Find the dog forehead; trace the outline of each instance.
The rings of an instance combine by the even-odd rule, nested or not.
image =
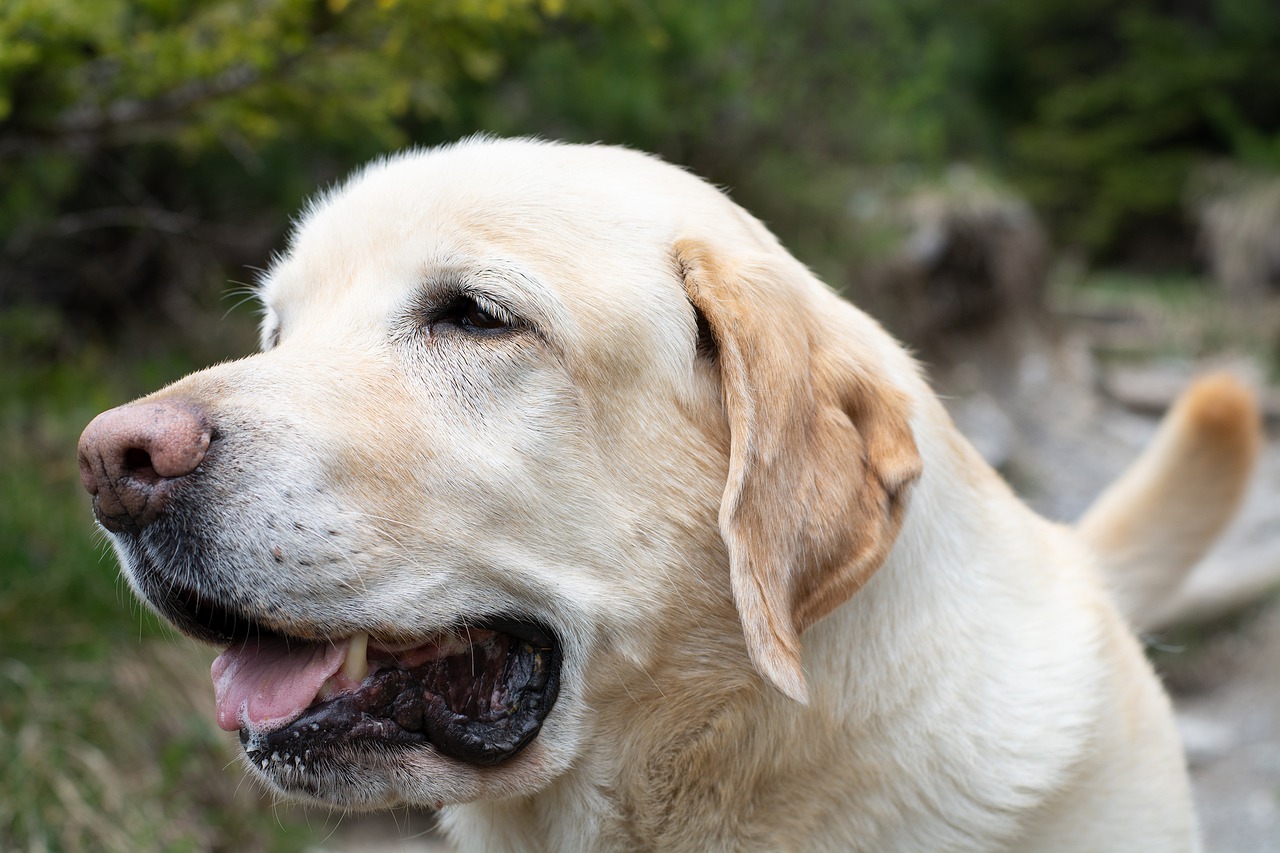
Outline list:
[[[269,306],[296,316],[310,303],[353,306],[343,314],[349,323],[353,311],[377,322],[443,271],[481,271],[517,284],[572,329],[590,328],[593,335],[624,324],[631,339],[644,324],[685,327],[692,320],[671,260],[672,246],[692,221],[737,220],[724,211],[737,209],[716,190],[695,177],[647,155],[618,148],[510,140],[475,139],[438,149],[413,151],[373,162],[339,187],[318,197],[301,216],[285,258],[267,275],[262,293]]]

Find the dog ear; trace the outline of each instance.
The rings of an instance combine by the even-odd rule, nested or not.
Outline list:
[[[785,694],[801,702],[808,700],[801,661],[800,633],[854,595],[883,562],[902,524],[908,488],[921,472],[921,462],[909,424],[909,400],[858,347],[858,328],[847,320],[854,312],[821,285],[793,258],[769,254],[728,265],[700,241],[684,240],[675,245],[676,262],[703,335],[710,333],[711,342],[701,341],[699,350],[718,360],[724,406],[730,430],[730,465],[719,514],[719,526],[729,551],[732,589],[751,658],[758,671]]]

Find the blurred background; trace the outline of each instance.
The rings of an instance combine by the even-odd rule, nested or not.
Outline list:
[[[274,802],[241,778],[232,740],[213,728],[207,652],[168,634],[132,601],[77,480],[74,446],[92,416],[207,363],[251,351],[255,339],[252,285],[306,197],[378,153],[484,132],[619,143],[655,152],[712,180],[766,222],[795,254],[902,338],[929,364],[960,425],[1023,495],[1049,516],[1071,521],[1152,435],[1155,419],[1194,372],[1225,367],[1253,383],[1274,419],[1280,350],[1280,7],[1273,0],[702,0],[5,0],[0,5],[0,851],[427,849],[435,845],[428,813],[398,812],[389,819],[347,819]],[[1210,850],[1280,851],[1280,467],[1273,440],[1239,524],[1169,606],[1166,630],[1150,638],[1152,655],[1176,697]]]

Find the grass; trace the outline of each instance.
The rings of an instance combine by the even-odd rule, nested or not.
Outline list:
[[[0,315],[0,594],[0,851],[145,851],[300,850],[317,840],[300,809],[277,809],[243,778],[234,761],[235,741],[213,725],[208,651],[170,635],[132,599],[102,534],[96,531],[78,476],[75,447],[80,430],[96,413],[165,383],[208,360],[208,353],[159,341],[125,362],[113,351],[77,341],[48,313],[12,310]]]

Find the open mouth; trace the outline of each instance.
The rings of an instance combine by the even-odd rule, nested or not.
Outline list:
[[[212,666],[219,726],[228,731],[238,730],[248,757],[267,769],[270,761],[304,762],[308,755],[346,745],[430,745],[443,755],[475,765],[490,766],[509,760],[534,738],[557,698],[561,655],[553,633],[534,622],[505,618],[488,618],[436,634],[417,644],[385,644],[365,633],[320,643],[261,629],[250,619],[204,603],[194,606],[195,597],[169,595],[169,605],[188,602],[177,624],[189,628],[194,621],[206,630],[192,632],[228,645]]]

